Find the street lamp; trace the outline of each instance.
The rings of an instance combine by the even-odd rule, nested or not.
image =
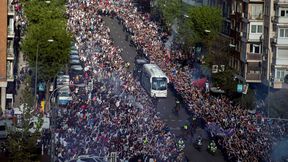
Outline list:
[[[45,1],[45,3],[50,4],[52,2],[50,1]]]
[[[37,89],[38,75],[38,62],[39,48],[39,41],[37,41],[37,45],[36,56],[36,63],[35,67],[36,65],[35,70],[35,99],[36,104],[35,107],[36,105],[36,109],[38,104],[37,103]],[[46,40],[50,43],[55,41],[53,39],[50,39]]]

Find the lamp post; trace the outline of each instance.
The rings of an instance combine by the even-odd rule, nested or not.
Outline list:
[[[38,63],[39,49],[39,41],[37,41],[36,57],[36,59],[35,63],[36,61],[35,69],[35,103],[36,103],[35,107],[36,109],[38,104],[37,99],[37,90],[38,76]],[[50,43],[55,42],[53,41],[55,40],[51,39],[46,40]]]

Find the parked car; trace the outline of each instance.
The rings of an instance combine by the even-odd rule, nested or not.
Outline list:
[[[70,55],[79,55],[78,51],[76,50],[71,50],[70,53]]]
[[[104,160],[104,158],[97,156],[83,155],[82,155],[77,158],[71,160],[68,162],[106,162],[108,161]]]
[[[81,73],[83,69],[81,65],[72,65],[71,68],[72,71],[79,71],[77,72],[81,71]]]
[[[70,59],[70,65],[80,65],[81,63],[79,59]]]
[[[70,54],[70,59],[80,59],[79,55],[73,55],[75,54],[71,55]]]

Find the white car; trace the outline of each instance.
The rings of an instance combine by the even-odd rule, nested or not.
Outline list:
[[[71,160],[68,162],[106,162],[108,161],[104,160],[105,159],[97,156],[84,155],[82,155],[77,158]]]
[[[71,69],[77,71],[82,71],[83,69],[81,65],[73,65],[72,64]]]
[[[72,54],[74,55],[70,55],[70,59],[80,59],[79,55],[77,54]]]
[[[73,65],[79,65],[80,64],[80,60],[78,59],[70,59],[70,64]]]

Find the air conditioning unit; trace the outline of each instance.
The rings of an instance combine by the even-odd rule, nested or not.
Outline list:
[[[243,32],[240,32],[240,37],[244,36],[243,35]]]

